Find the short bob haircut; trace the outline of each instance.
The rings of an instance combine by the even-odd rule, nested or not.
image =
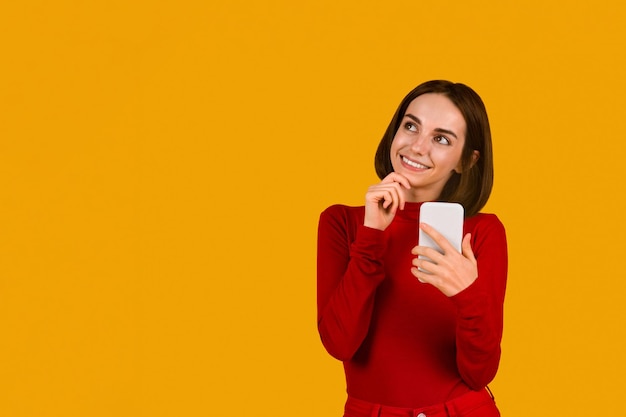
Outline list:
[[[493,184],[493,164],[492,145],[490,127],[486,110],[483,102],[476,92],[466,85],[443,80],[434,80],[422,83],[406,95],[400,104],[386,130],[375,155],[375,169],[379,178],[383,179],[393,171],[390,155],[391,145],[408,107],[413,100],[422,94],[433,93],[445,95],[459,109],[464,118],[466,125],[465,142],[461,157],[461,173],[454,172],[452,177],[447,181],[437,201],[457,202],[463,205],[466,217],[470,217],[478,213],[485,205],[491,192]],[[472,164],[472,158],[474,149],[479,152],[478,160]]]

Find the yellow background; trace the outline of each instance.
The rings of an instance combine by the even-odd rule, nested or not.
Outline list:
[[[624,49],[626,9],[622,2],[328,1],[73,1],[3,1],[0,12],[0,416],[340,416],[345,394],[342,367],[321,348],[315,326],[315,245],[318,213],[331,203],[361,204],[366,187],[375,180],[372,159],[378,142],[399,101],[415,84],[438,77],[469,84],[484,98],[492,121],[496,162],[496,184],[486,211],[496,212],[508,228],[510,267],[502,363],[492,387],[504,416],[625,415],[623,396],[625,365],[624,183],[626,66]]]

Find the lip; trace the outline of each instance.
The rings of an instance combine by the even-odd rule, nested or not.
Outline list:
[[[430,167],[420,162],[407,157],[403,155],[398,155],[400,156],[401,164],[408,169],[416,171],[422,171],[430,169]],[[419,166],[414,166],[417,165]]]

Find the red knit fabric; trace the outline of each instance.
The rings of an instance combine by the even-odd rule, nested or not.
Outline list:
[[[318,232],[318,327],[322,342],[329,353],[344,363],[348,394],[352,397],[375,403],[414,408],[439,403],[485,386],[494,378],[499,364],[507,267],[507,248],[504,226],[494,214],[479,214],[465,220],[464,231],[472,234],[471,244],[478,263],[478,277],[472,285],[453,297],[447,297],[433,286],[419,282],[410,272],[412,258],[411,249],[417,244],[419,203],[407,203],[384,232],[363,226],[364,207],[332,206],[321,213]]]

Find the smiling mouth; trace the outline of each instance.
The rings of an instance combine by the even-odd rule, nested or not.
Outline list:
[[[419,169],[429,169],[430,167],[424,165],[417,162],[413,161],[409,159],[404,156],[401,156],[402,161],[406,164],[412,167]]]

